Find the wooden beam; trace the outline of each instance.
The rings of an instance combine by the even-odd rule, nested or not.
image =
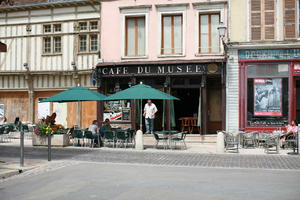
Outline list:
[[[0,52],[7,52],[7,48],[6,44],[5,44],[1,42],[0,43]]]

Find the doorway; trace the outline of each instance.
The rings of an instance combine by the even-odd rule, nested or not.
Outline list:
[[[180,101],[174,101],[175,115],[176,127],[177,131],[181,129],[181,125],[179,119],[183,117],[197,117],[198,115],[199,101],[200,89],[198,88],[182,88],[178,89],[172,89],[172,94],[180,99]]]

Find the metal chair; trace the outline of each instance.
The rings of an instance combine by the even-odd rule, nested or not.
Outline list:
[[[155,133],[153,133],[153,134],[155,141],[155,145],[154,143],[156,150],[158,147],[158,145],[161,140],[163,142],[163,146],[165,150],[167,148],[167,144],[168,138],[166,137],[159,137],[159,135]]]
[[[265,146],[265,152],[268,153],[272,152],[279,153],[279,137],[278,135],[268,134],[266,138],[264,146]]]
[[[75,146],[75,142],[76,140],[79,146],[80,142],[81,141],[83,142],[80,144],[84,145],[84,136],[82,130],[74,130],[73,133],[72,138],[73,136],[73,146]]]
[[[171,142],[174,143],[174,149],[176,149],[176,143],[181,142],[183,144],[184,148],[184,149],[188,149],[187,148],[185,141],[186,135],[188,133],[187,131],[183,131],[183,132],[177,134],[181,136],[179,137],[177,137],[171,138]],[[182,145],[181,148],[182,150]]]
[[[253,149],[256,145],[256,136],[257,132],[248,132],[250,133],[245,133],[243,137],[243,146],[244,148],[253,147]]]
[[[113,148],[114,148],[115,142],[114,132],[110,130],[105,130],[104,133],[103,142],[104,140],[104,146],[108,144],[112,143]]]
[[[233,134],[228,132],[224,132],[224,135],[225,151],[236,151],[236,153],[239,153],[239,142],[238,137],[233,135]]]

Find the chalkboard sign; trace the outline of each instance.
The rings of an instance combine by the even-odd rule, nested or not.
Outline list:
[[[122,119],[123,120],[130,120],[130,110],[123,110]]]

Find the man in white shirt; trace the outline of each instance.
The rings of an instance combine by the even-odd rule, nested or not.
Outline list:
[[[146,133],[150,133],[153,134],[154,132],[154,120],[156,112],[158,111],[156,105],[155,107],[155,103],[154,105],[150,99],[149,99],[145,105],[144,110],[143,116],[145,117]]]

